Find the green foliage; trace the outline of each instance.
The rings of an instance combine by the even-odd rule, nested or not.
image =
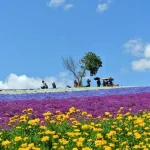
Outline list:
[[[85,54],[85,56],[79,61],[81,62],[83,66],[81,67],[83,67],[87,70],[90,71],[90,75],[92,76],[97,74],[99,68],[102,67],[102,62],[100,56],[98,56],[94,53],[93,52],[89,52]]]

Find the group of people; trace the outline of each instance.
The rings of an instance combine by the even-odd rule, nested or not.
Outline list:
[[[87,85],[83,87],[90,87],[91,85],[91,80],[89,79],[87,79],[86,83],[87,81]],[[101,84],[100,77],[97,81],[97,87],[100,87]],[[80,86],[76,80],[74,80],[74,87],[76,87]]]
[[[103,86],[113,86],[113,79],[111,77],[107,80],[103,80]]]
[[[90,87],[91,85],[91,80],[89,79],[87,79],[86,83],[87,81],[87,85],[86,86],[82,86],[82,84],[80,81],[78,84],[77,80],[74,80],[74,87]],[[103,80],[103,86],[113,86],[113,79],[111,77],[107,80]],[[42,81],[41,89],[48,89],[48,87],[47,83],[43,80]],[[100,78],[97,78],[93,80],[97,80],[97,87],[100,87],[101,85],[101,83]],[[52,84],[53,89],[54,88],[56,88],[56,85],[54,81]],[[72,88],[68,85],[65,87],[70,88]]]
[[[103,80],[103,81],[102,85],[105,86],[113,86],[114,85],[113,82],[113,78],[110,77],[108,80]],[[100,87],[101,86],[101,82],[99,77],[93,79],[96,80],[97,80],[97,87]],[[83,87],[90,87],[91,85],[90,86],[91,80],[89,79],[87,79],[86,83],[87,81],[87,85]],[[78,87],[79,86],[77,81],[75,79],[74,81],[74,87]]]
[[[41,89],[48,89],[48,87],[47,83],[43,80],[42,81]],[[53,89],[54,88],[56,88],[56,85],[54,81],[52,84]]]

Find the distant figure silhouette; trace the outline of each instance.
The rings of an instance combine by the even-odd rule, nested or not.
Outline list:
[[[97,81],[97,87],[100,87],[101,83],[99,78]]]
[[[74,87],[78,87],[78,83],[75,79],[74,82]]]
[[[56,88],[56,85],[54,81],[52,84],[53,88]]]
[[[42,80],[41,90],[42,89],[48,89],[48,86],[44,80]]]
[[[90,87],[90,84],[91,80],[89,79],[87,79],[87,86],[85,87]]]

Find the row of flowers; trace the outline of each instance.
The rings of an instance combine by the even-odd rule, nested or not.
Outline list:
[[[0,94],[0,101],[4,101],[21,100],[35,100],[52,99],[66,99],[75,97],[78,98],[88,97],[95,96],[101,96],[118,95],[135,94],[142,93],[146,93],[150,92],[150,87],[132,87],[128,88],[117,88],[107,89],[89,90],[73,91],[55,92],[51,92],[39,93],[34,93],[16,94]]]
[[[103,118],[99,117],[93,117],[90,113],[71,107],[67,112],[63,113],[60,111],[58,111],[54,114],[49,111],[42,114],[43,119],[38,118],[34,112],[32,108],[24,109],[20,115],[17,114],[10,118],[8,125],[13,127],[8,131],[4,129],[0,133],[0,149],[3,150],[66,150],[122,150],[137,149],[150,150],[150,112],[140,112],[136,115],[132,114],[130,108],[123,116],[124,107],[120,107],[113,118],[111,117],[113,116],[109,111],[105,112]]]
[[[1,124],[7,120],[12,116],[15,114],[21,114],[23,109],[29,108],[33,108],[35,113],[37,117],[42,118],[42,113],[46,111],[50,111],[54,113],[58,110],[65,112],[72,106],[92,114],[94,116],[103,116],[104,112],[108,111],[113,114],[121,107],[124,107],[123,113],[126,113],[131,107],[133,113],[137,113],[140,110],[149,110],[150,108],[150,93],[137,93],[139,94],[134,94],[107,96],[96,96],[76,98],[62,99],[47,99],[39,101],[40,100],[36,100],[8,101],[1,101],[0,104],[0,124]]]

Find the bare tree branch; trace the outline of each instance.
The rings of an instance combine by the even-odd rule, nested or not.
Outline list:
[[[78,82],[81,83],[82,83],[82,79],[85,75],[85,70],[86,72],[85,68],[83,68],[75,63],[75,61],[71,58],[73,57],[70,57],[66,58],[62,57],[64,68],[73,74],[74,78],[77,79]],[[79,69],[77,68],[80,68],[80,71],[76,71]]]

